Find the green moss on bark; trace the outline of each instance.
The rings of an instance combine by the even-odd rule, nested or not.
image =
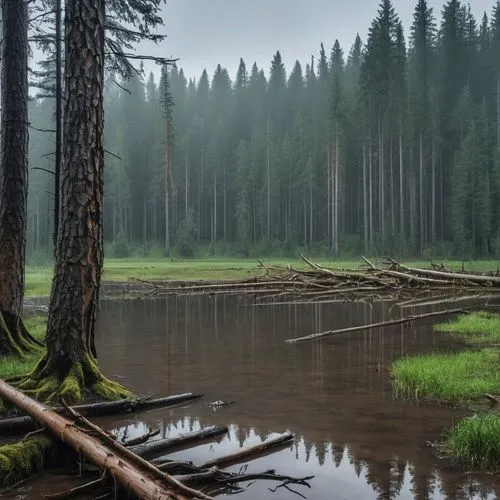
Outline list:
[[[13,484],[18,481],[43,468],[46,452],[51,445],[51,440],[45,436],[32,436],[25,440],[18,443],[0,446],[0,487],[6,487]]]
[[[40,361],[31,374],[19,383],[19,389],[45,403],[58,403],[62,396],[70,404],[79,403],[88,398],[94,398],[108,400],[128,399],[133,397],[132,393],[121,385],[106,378],[101,372],[96,362],[89,354],[85,354],[81,362],[73,363],[65,373],[60,373],[57,366],[53,366],[47,355]]]

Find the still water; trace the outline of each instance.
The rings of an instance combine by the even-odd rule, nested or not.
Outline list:
[[[286,344],[285,339],[326,330],[391,319],[402,313],[390,303],[347,303],[256,305],[249,299],[230,296],[200,296],[150,300],[104,301],[101,306],[97,335],[99,358],[104,372],[136,393],[159,396],[188,392],[202,392],[205,398],[188,406],[149,412],[119,420],[101,421],[102,425],[131,437],[143,434],[147,426],[161,429],[163,435],[174,435],[210,425],[228,425],[230,434],[218,442],[175,453],[168,456],[198,463],[259,442],[277,433],[289,430],[297,436],[292,447],[249,463],[246,472],[262,472],[272,468],[281,474],[301,477],[314,475],[310,488],[294,486],[295,490],[308,499],[487,499],[493,499],[500,495],[500,478],[489,475],[477,475],[455,470],[437,458],[427,443],[437,440],[462,414],[455,409],[413,405],[393,400],[388,369],[392,361],[400,356],[459,348],[446,334],[434,332],[430,323],[341,335],[320,343]],[[259,481],[250,485],[238,498],[280,499],[301,498],[283,488],[273,492],[274,483]],[[26,489],[23,498],[39,498],[35,493],[56,484],[48,475]],[[215,411],[207,403],[218,400],[235,402]],[[238,471],[241,465],[228,470]]]

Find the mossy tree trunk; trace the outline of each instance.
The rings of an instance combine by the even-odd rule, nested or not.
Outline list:
[[[33,349],[35,341],[26,331],[21,318],[24,289],[24,277],[27,219],[28,136],[28,43],[27,36],[28,24],[27,3],[23,0],[1,0],[3,27],[1,85],[0,190],[0,355],[21,355]]]
[[[124,389],[104,378],[97,367],[94,334],[103,262],[102,208],[103,204],[103,166],[104,160],[103,137],[104,119],[103,96],[104,72],[104,22],[105,0],[67,0],[65,22],[65,107],[64,111],[61,210],[55,257],[55,271],[51,293],[46,341],[47,353],[29,377],[19,387],[35,393],[40,399],[51,400],[61,395],[73,402],[81,399],[84,391],[90,391],[107,398],[129,395]]]

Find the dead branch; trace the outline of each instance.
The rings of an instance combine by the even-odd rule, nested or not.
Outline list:
[[[375,323],[327,331],[292,339],[284,340],[288,343],[296,343],[314,340],[330,336],[367,330],[409,323],[419,320],[440,316],[458,314],[468,314],[469,311],[462,309],[452,309],[450,310],[433,312],[417,315],[413,315],[398,319]]]

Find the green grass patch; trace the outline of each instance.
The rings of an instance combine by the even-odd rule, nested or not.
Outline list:
[[[24,356],[23,358],[11,357],[0,357],[0,378],[4,379],[27,374],[33,369],[43,353],[39,351],[38,353]],[[46,317],[39,316],[36,316],[25,319],[25,325],[29,332],[38,340],[43,341],[45,337],[47,320]]]
[[[427,398],[439,398],[446,401],[455,401],[460,402],[489,393],[498,393],[500,386],[500,351],[493,349],[483,349],[483,350],[444,354],[433,354],[401,358],[393,363],[391,371],[394,391],[398,396],[410,399]]]
[[[258,265],[257,259],[249,258],[226,258],[216,257],[203,259],[183,260],[164,258],[148,258],[106,258],[104,264],[104,272],[103,279],[107,281],[127,281],[133,278],[160,280],[227,279],[241,279],[264,274],[262,270]],[[45,266],[28,266],[26,273],[26,296],[49,296],[53,270],[51,265]],[[363,269],[362,258],[346,260],[313,260],[318,264],[333,268]],[[260,259],[267,265],[292,266],[299,269],[308,268],[300,259],[270,258],[264,256]],[[497,261],[472,261],[465,264],[466,270],[485,271],[495,269],[499,266]],[[461,271],[461,262],[455,261],[442,261],[449,270]],[[413,267],[430,268],[429,261],[415,261],[404,263]]]
[[[456,336],[474,344],[500,344],[500,315],[482,311],[471,314],[465,314],[449,322],[439,324],[435,326],[437,330],[454,334]]]
[[[478,415],[464,419],[457,423],[453,429],[449,432],[445,441],[445,445],[447,452],[458,460],[465,466],[476,467],[484,469],[489,468],[500,468],[500,414],[496,413],[489,413],[491,414]]]

